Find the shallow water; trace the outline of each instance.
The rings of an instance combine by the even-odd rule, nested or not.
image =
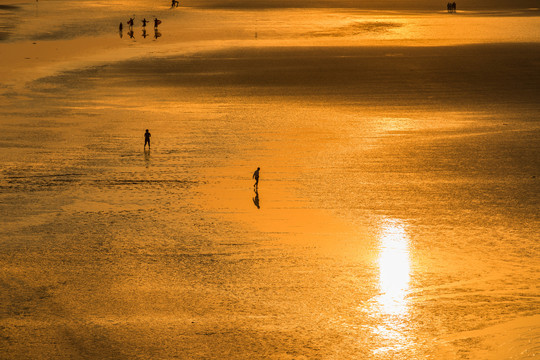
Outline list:
[[[52,27],[46,32],[24,23],[0,47],[17,51],[4,58],[0,118],[4,155],[0,174],[2,227],[0,261],[0,354],[8,359],[33,358],[354,359],[434,358],[441,359],[533,359],[539,351],[538,285],[539,110],[537,102],[540,53],[535,17],[447,17],[443,14],[375,14],[345,10],[207,11],[193,8],[174,13],[162,6],[152,13],[147,3],[136,3],[138,11],[163,17],[162,38],[119,38],[116,25],[125,9],[117,4],[107,7],[107,15],[93,5],[87,12],[114,30],[89,33],[83,25],[61,27],[57,20],[80,12],[69,5],[57,13],[40,1],[39,12]],[[449,20],[470,31],[470,38],[443,30]],[[254,192],[251,173],[261,166],[261,186]],[[152,133],[152,150],[142,150],[145,128]],[[504,38],[496,27],[503,24],[507,30]],[[36,9],[23,4],[19,13]]]

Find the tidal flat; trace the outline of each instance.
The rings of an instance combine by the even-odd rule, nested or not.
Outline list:
[[[420,9],[401,11],[340,8],[245,7],[232,2],[192,3],[173,9],[158,2],[57,1],[14,1],[0,11],[0,89],[0,219],[0,359],[534,359],[540,350],[539,250],[540,106],[540,32],[537,9],[514,9],[486,11],[460,10],[456,14]],[[158,29],[141,29],[141,19],[163,19]],[[260,187],[254,190],[252,173],[261,167]],[[151,148],[144,147],[144,129],[151,131]],[[124,23],[135,16],[133,35]]]

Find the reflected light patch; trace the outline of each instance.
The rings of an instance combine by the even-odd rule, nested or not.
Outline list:
[[[410,275],[409,240],[403,224],[395,220],[389,220],[384,223],[381,233],[380,242],[379,269],[379,285],[381,294],[377,299],[381,312],[393,315],[402,315],[406,313],[407,307],[407,302],[406,295],[409,287]]]

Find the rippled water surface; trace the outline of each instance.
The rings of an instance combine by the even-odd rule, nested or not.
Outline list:
[[[21,19],[20,24],[0,27],[0,124],[3,158],[0,169],[0,267],[0,354],[2,358],[203,359],[533,359],[539,352],[538,254],[540,150],[538,93],[540,53],[537,19],[534,10],[484,14],[465,10],[457,14],[418,12],[401,13],[326,9],[217,10],[193,7],[174,9],[146,2],[125,3],[43,1],[0,8],[1,18]],[[145,39],[138,21],[132,38],[117,26],[135,13],[136,19],[161,17],[158,38],[151,26]],[[143,149],[144,129],[152,132],[152,147]],[[260,186],[253,188],[252,172],[261,167]]]

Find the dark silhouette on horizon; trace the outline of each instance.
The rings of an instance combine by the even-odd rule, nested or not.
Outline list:
[[[130,29],[134,28],[133,27],[134,22],[134,18],[130,18],[127,22],[127,25],[128,23]]]
[[[178,7],[179,5],[179,1],[177,0],[172,0],[171,7],[171,8]]]
[[[450,3],[449,1],[447,4],[447,9],[448,13],[456,13],[456,2]]]
[[[159,25],[159,23],[160,25],[162,21],[156,18],[154,20],[154,28],[156,31]]]
[[[256,192],[258,190],[259,176],[260,171],[260,167],[258,167],[253,174],[252,178],[256,180],[255,181],[254,187]]]
[[[142,18],[144,19],[140,21],[142,21],[142,26],[145,27],[146,27],[146,25],[149,21],[144,18]]]
[[[260,203],[258,189],[256,188],[254,189],[255,195],[252,199],[253,202],[255,206],[259,209],[260,209]]]
[[[147,143],[148,145],[149,150],[150,148],[150,140],[151,134],[150,134],[148,129],[146,129],[146,131],[144,135],[145,139],[144,148],[146,148]]]

